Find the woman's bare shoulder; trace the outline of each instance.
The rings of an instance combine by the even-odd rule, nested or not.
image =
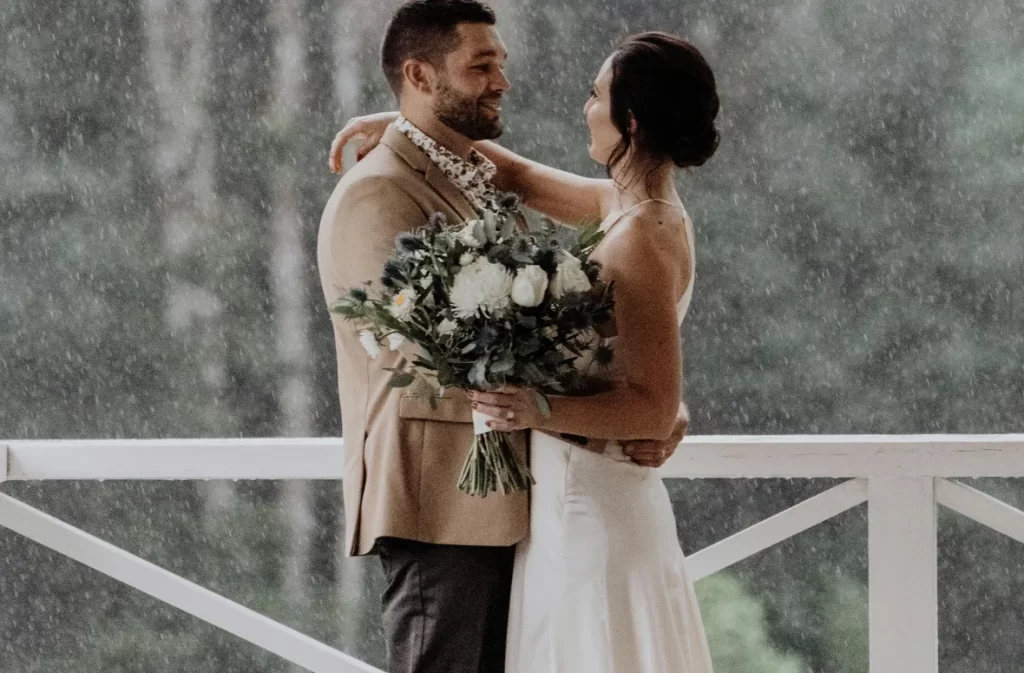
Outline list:
[[[668,269],[674,275],[679,267],[679,259],[689,259],[689,244],[684,213],[678,208],[662,203],[645,204],[625,217],[609,231],[605,244],[604,256],[612,266],[628,265],[633,273],[664,274]]]

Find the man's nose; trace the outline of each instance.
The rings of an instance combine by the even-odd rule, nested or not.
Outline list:
[[[508,91],[511,87],[511,84],[505,75],[504,71],[502,69],[498,69],[498,74],[497,79],[493,83],[492,88],[503,93]]]

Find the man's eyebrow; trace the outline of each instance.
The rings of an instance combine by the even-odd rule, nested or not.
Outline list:
[[[494,49],[486,49],[474,53],[473,59],[495,56],[500,56],[498,51]],[[503,60],[507,60],[508,56],[507,52],[503,51],[500,54]]]

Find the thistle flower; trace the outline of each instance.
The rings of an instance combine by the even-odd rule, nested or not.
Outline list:
[[[447,224],[447,218],[442,212],[435,212],[428,218],[427,227],[429,231],[436,232],[444,229]]]
[[[414,234],[408,233],[403,233],[398,236],[396,240],[396,248],[408,252],[413,252],[424,249],[426,246],[422,239]]]

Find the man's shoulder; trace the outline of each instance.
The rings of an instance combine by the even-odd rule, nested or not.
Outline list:
[[[413,197],[420,183],[424,183],[423,177],[390,149],[379,144],[364,158],[351,168],[340,180],[335,190],[335,195],[339,199],[358,195],[369,196],[376,194],[387,196],[403,194]]]

